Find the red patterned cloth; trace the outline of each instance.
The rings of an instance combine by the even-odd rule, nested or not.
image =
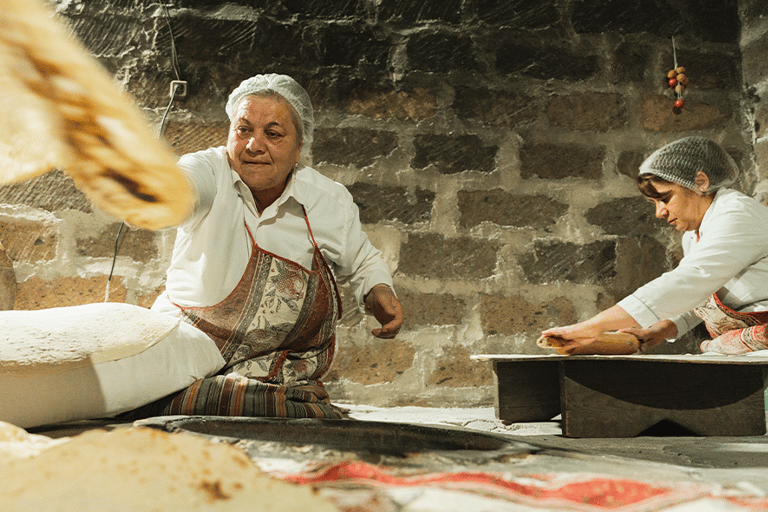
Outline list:
[[[737,312],[723,305],[718,296],[714,294],[705,304],[694,309],[694,313],[704,321],[712,339],[703,341],[700,346],[702,352],[712,352],[733,355],[768,349],[768,339],[765,328],[768,323],[768,311],[752,312]]]

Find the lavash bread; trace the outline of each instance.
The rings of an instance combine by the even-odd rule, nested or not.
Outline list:
[[[68,440],[68,438],[56,439],[41,435],[31,434],[19,427],[6,422],[0,421],[0,460],[3,465],[10,459],[25,458],[36,456],[44,450]]]
[[[192,189],[176,165],[176,159],[167,147],[149,130],[147,121],[130,100],[118,90],[113,79],[55,19],[40,0],[0,0],[0,185],[34,177],[62,166],[82,192],[100,208],[139,228],[156,229],[177,225],[185,218],[193,203]]]
[[[104,512],[233,511],[276,512],[299,511],[328,512],[338,509],[307,486],[301,486],[275,479],[261,472],[244,453],[231,445],[211,442],[201,437],[185,433],[172,434],[145,428],[119,428],[109,432],[101,430],[87,432],[46,450],[32,458],[12,460],[0,466],[0,500],[3,512]]]

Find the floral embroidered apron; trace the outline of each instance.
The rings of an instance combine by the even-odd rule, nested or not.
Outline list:
[[[737,312],[723,305],[717,295],[713,294],[707,301],[693,310],[695,314],[703,320],[713,340],[704,340],[701,344],[701,352],[716,352],[726,354],[739,354],[752,351],[768,349],[768,336],[766,336],[766,325],[768,321],[768,311],[748,312]]]
[[[246,230],[251,241],[252,253],[241,280],[224,300],[210,307],[180,307],[183,319],[205,332],[214,340],[226,363],[217,376],[196,381],[189,388],[136,411],[132,418],[160,415],[194,414],[241,416],[320,417],[342,418],[341,410],[332,405],[319,379],[329,368],[334,357],[336,324],[341,315],[341,304],[337,286],[330,269],[314,239],[305,210],[305,220],[313,246],[312,269],[308,270],[298,264],[263,250],[256,243],[246,224]]]

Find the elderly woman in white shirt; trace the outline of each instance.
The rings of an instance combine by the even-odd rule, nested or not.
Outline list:
[[[289,76],[272,74],[250,77],[231,93],[226,108],[231,123],[226,145],[183,156],[178,163],[193,185],[197,200],[193,213],[179,226],[165,290],[151,309],[179,316],[206,333],[217,345],[226,365],[215,377],[200,380],[187,389],[137,411],[136,415],[197,414],[341,418],[341,411],[331,404],[320,380],[330,367],[335,352],[335,328],[342,311],[336,281],[348,283],[358,303],[369,310],[382,325],[371,333],[378,338],[394,338],[402,325],[402,309],[394,293],[389,268],[362,230],[357,209],[348,190],[298,161],[311,145],[314,122],[312,106],[307,92]]]
[[[641,164],[638,179],[638,188],[655,205],[656,217],[664,219],[684,234],[682,240],[684,257],[676,268],[645,285],[616,305],[585,321],[569,326],[547,329],[542,335],[570,340],[564,348],[565,353],[578,348],[580,353],[601,333],[616,330],[636,335],[643,353],[662,342],[682,336],[703,320],[712,338],[701,343],[702,352],[739,354],[768,348],[768,336],[765,331],[768,316],[768,208],[752,198],[726,187],[736,180],[738,169],[731,157],[713,141],[700,137],[687,137],[662,147]]]

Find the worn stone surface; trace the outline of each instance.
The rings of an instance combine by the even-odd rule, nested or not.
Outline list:
[[[653,204],[638,192],[637,196],[625,198],[619,198],[604,202],[588,210],[585,215],[587,221],[602,228],[606,234],[628,237],[651,236],[657,235],[663,232],[671,232],[675,229],[671,227],[663,220],[655,218],[655,210]]]
[[[621,174],[635,180],[639,173],[639,167],[648,155],[647,154],[634,151],[622,151],[618,158],[616,170]]]
[[[463,87],[456,87],[453,107],[459,117],[463,119],[474,120],[490,126],[514,126],[534,119],[539,112],[534,98],[528,94],[518,91],[502,91]]]
[[[692,92],[684,96],[686,104],[680,113],[675,113],[674,108],[675,99],[672,94],[665,96],[646,96],[642,101],[641,116],[640,121],[642,128],[650,132],[686,132],[724,127],[732,117],[733,111],[728,105],[705,102],[696,99]]]
[[[463,347],[451,347],[444,349],[443,353],[435,362],[436,369],[428,376],[426,384],[430,386],[445,386],[453,388],[488,386],[493,384],[493,374],[489,367],[479,368],[475,361],[470,359],[472,353]]]
[[[369,80],[345,80],[337,77],[332,83],[316,83],[314,88],[310,87],[308,91],[312,97],[313,104],[317,110],[330,109],[340,109],[350,115],[359,115],[375,119],[394,119],[402,121],[410,120],[416,121],[434,116],[438,109],[437,100],[437,91],[429,87],[412,87],[406,86],[395,89],[394,85],[390,83],[383,85],[371,84]]]
[[[136,230],[124,227],[120,230],[120,223],[115,223],[108,226],[96,236],[84,238],[78,237],[76,241],[76,251],[79,256],[96,258],[103,257],[113,257],[117,246],[117,255],[122,256],[128,256],[139,262],[149,261],[158,257],[158,251],[155,241],[155,233],[148,230]],[[119,231],[120,238],[116,239]]]
[[[363,183],[356,183],[347,187],[359,209],[362,224],[386,221],[397,221],[407,224],[413,224],[419,222],[425,222],[430,220],[435,194],[429,190],[417,189],[411,194],[405,187],[389,187]]]
[[[535,79],[548,80],[552,79],[575,82],[588,79],[596,75],[600,69],[599,60],[596,54],[568,46],[546,45],[539,41],[520,41],[519,34],[500,30],[496,39],[500,39],[499,47],[496,51],[494,64],[498,72],[505,75],[518,75]]]
[[[86,278],[72,276],[48,280],[37,278],[31,278],[18,284],[17,291],[15,309],[20,310],[34,310],[94,303],[104,301],[108,276],[97,276]],[[115,275],[110,282],[110,302],[126,302],[126,288],[121,277]]]
[[[620,94],[606,93],[581,93],[579,94],[554,96],[549,99],[546,108],[546,114],[552,126],[565,128],[571,130],[598,132],[620,129],[627,124],[627,113],[625,103]]]
[[[315,163],[326,162],[339,165],[355,165],[359,167],[365,167],[374,163],[377,158],[387,156],[397,148],[398,139],[395,133],[383,131],[351,128],[316,129],[313,145],[313,156]]]
[[[484,191],[458,191],[458,206],[461,214],[460,221],[460,226],[464,228],[470,228],[485,222],[491,222],[501,226],[530,227],[544,229],[553,225],[568,209],[568,205],[544,196],[520,195],[509,193],[499,189]]]
[[[54,170],[35,178],[8,185],[0,186],[0,204],[16,204],[38,208],[51,212],[65,210],[75,210],[88,213],[92,211],[92,205],[85,195],[76,188],[72,180],[62,170]]]
[[[403,329],[414,329],[425,326],[457,325],[462,323],[466,303],[461,299],[448,294],[424,293],[413,293],[405,291],[397,294],[403,308],[404,316]]]
[[[602,147],[587,147],[576,144],[527,143],[520,149],[521,171],[521,177],[525,179],[534,177],[557,180],[571,177],[576,178],[596,179],[602,176],[602,165],[606,150]]]
[[[459,280],[485,278],[493,275],[497,258],[497,244],[491,241],[482,241],[467,237],[451,239],[435,234],[411,234],[401,250],[398,272],[403,274],[441,279],[454,279]]]
[[[437,134],[433,135],[417,135],[414,140],[415,154],[411,162],[412,167],[418,171],[433,166],[439,173],[448,175],[469,171],[489,172],[494,171],[497,148],[492,145],[486,145],[477,135],[468,135],[452,136]]]
[[[647,45],[625,42],[623,42],[615,48],[611,72],[611,77],[616,84],[629,83],[642,83],[645,79],[645,74],[649,67],[651,60],[651,50]]]
[[[333,365],[326,378],[329,383],[338,380],[343,379],[365,385],[388,383],[392,381],[411,367],[416,352],[414,346],[398,339],[392,340],[375,340],[368,346],[356,346],[347,345],[339,347]]]
[[[56,257],[58,245],[58,232],[55,226],[44,222],[20,218],[0,216],[0,242],[4,246],[8,257],[15,262],[33,263],[43,261],[51,261]]]
[[[547,302],[534,303],[519,295],[508,296],[500,294],[482,296],[480,307],[482,328],[485,335],[513,335],[526,334],[537,337],[542,330],[557,325],[569,325],[576,321],[575,310],[572,302],[562,296]]]
[[[518,261],[523,270],[523,276],[526,281],[533,284],[544,284],[556,282],[571,282],[583,284],[597,284],[608,285],[616,274],[616,243],[611,240],[598,241],[583,245],[570,242],[554,242],[538,240],[534,242],[533,251],[519,256]]]

